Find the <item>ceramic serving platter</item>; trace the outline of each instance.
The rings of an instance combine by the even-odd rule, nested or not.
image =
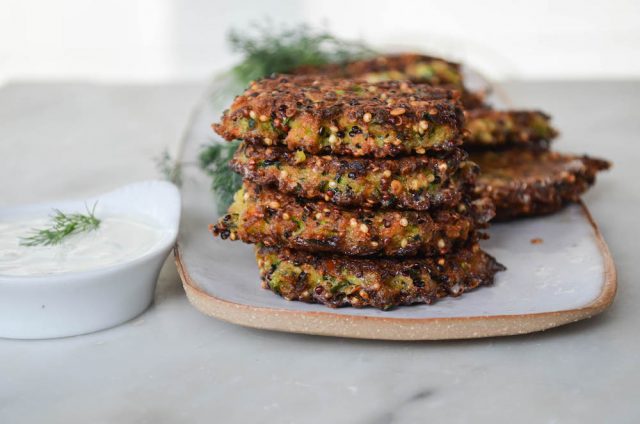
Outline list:
[[[324,306],[287,301],[267,290],[262,289],[252,246],[213,238],[206,228],[219,216],[207,177],[196,167],[185,167],[182,191],[184,209],[179,239],[175,252],[177,266],[188,298],[197,309],[210,316],[249,327],[319,335],[392,340],[427,340],[472,338],[521,334],[548,329],[594,316],[610,306],[616,291],[616,278],[614,265],[606,244],[584,205],[576,204],[555,215],[503,224],[494,224],[490,230],[491,237],[482,246],[507,267],[507,271],[498,274],[494,285],[480,288],[457,298],[445,298],[431,305],[417,305],[385,311],[369,308],[347,308],[331,309]],[[217,81],[193,116],[183,146],[182,156],[185,163],[194,162],[203,145],[217,140],[210,127],[238,89],[224,77]]]

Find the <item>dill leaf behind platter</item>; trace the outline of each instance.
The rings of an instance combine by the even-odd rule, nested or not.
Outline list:
[[[216,197],[218,211],[223,211],[227,209],[232,202],[235,192],[240,189],[242,182],[241,176],[232,171],[228,164],[241,142],[237,140],[230,143],[213,143],[205,147],[201,152],[199,156],[199,165],[211,178],[211,189]]]
[[[155,159],[156,165],[159,172],[163,175],[164,179],[174,184],[179,187],[182,185],[182,164],[178,161],[174,159],[167,149],[162,151],[160,156]]]

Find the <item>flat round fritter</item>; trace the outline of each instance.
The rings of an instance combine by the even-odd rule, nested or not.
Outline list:
[[[277,187],[280,191],[309,199],[322,199],[340,206],[351,207],[360,206],[423,210],[444,207],[455,207],[461,200],[465,191],[473,184],[478,173],[478,166],[465,160],[467,154],[458,148],[446,154],[421,155],[391,159],[366,159],[362,158],[310,155],[300,151],[290,151],[281,147],[265,147],[242,143],[231,161],[231,167],[246,179],[259,184]]]
[[[242,95],[237,97],[229,109],[223,115],[221,123],[212,125],[215,131],[227,140],[241,139],[265,145],[283,145],[292,150],[301,149],[313,154],[337,154],[361,156],[387,157],[413,153],[421,154],[428,150],[447,150],[460,143],[460,137],[464,119],[457,92],[435,88],[426,85],[395,81],[371,83],[343,79],[339,80],[320,77],[294,76],[279,75],[254,82]]]
[[[557,211],[566,203],[574,201],[594,183],[597,172],[608,169],[611,164],[607,161],[590,157],[562,154],[557,152],[525,149],[511,149],[495,152],[471,152],[471,159],[480,165],[481,174],[477,181],[476,190],[478,194],[491,199],[496,206],[496,219],[503,220],[524,216],[548,214]]]
[[[474,108],[484,106],[484,93],[477,93],[466,90],[463,83],[463,75],[459,64],[447,61],[441,58],[412,53],[401,53],[377,56],[371,59],[359,60],[342,64],[330,64],[322,66],[303,66],[293,71],[294,74],[315,75],[321,75],[331,78],[347,78],[360,79],[368,82],[395,81],[410,81],[415,83],[426,84],[461,91],[461,99],[465,108]]]
[[[550,117],[541,111],[501,111],[486,108],[465,111],[466,120],[464,142],[464,147],[493,147],[507,145],[523,145],[527,144],[546,147],[551,140],[557,136],[557,131],[550,125]]]
[[[351,78],[374,82],[395,80],[400,81],[408,80],[417,83],[423,83],[442,88],[461,91],[461,101],[467,111],[465,146],[471,147],[510,144],[546,144],[558,134],[549,122],[549,116],[539,111],[496,111],[485,105],[483,93],[470,92],[465,88],[460,65],[440,58],[409,53],[377,56],[371,59],[354,61],[343,64],[333,64],[317,67],[307,66],[297,69],[294,73],[312,75],[321,75],[333,78]]]
[[[256,254],[264,287],[289,300],[298,300],[310,303],[321,303],[331,307],[348,306],[360,307],[371,306],[382,309],[389,309],[397,305],[407,305],[417,303],[429,303],[446,296],[457,296],[478,286],[491,284],[496,273],[505,269],[493,257],[484,252],[475,244],[448,256],[414,259],[357,259],[334,255],[309,254],[282,248],[258,248]]]
[[[472,205],[459,204],[461,212],[452,210],[440,210],[428,212],[358,209],[340,209],[326,201],[310,202],[257,185],[245,182],[243,188],[237,192],[227,214],[210,228],[214,235],[255,244],[260,243],[266,246],[282,246],[312,252],[326,252],[357,256],[383,255],[392,256],[441,255],[449,252],[478,237],[475,229],[478,224],[475,216],[479,214]],[[479,212],[483,217],[492,210]]]
[[[380,55],[374,58],[354,61],[343,64],[331,64],[320,66],[312,66],[308,65],[297,68],[293,74],[322,75],[333,78],[356,78],[371,82],[377,82],[393,80],[408,80],[418,83],[425,83],[433,85],[450,85],[459,88],[463,87],[463,77],[459,64],[447,61],[440,58],[425,55],[410,53]]]

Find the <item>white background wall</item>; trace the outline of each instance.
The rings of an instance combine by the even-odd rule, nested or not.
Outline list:
[[[81,79],[119,81],[155,81],[202,78],[233,63],[236,58],[228,50],[225,37],[230,28],[246,28],[269,17],[273,25],[289,22],[305,22],[325,26],[338,35],[365,40],[378,47],[412,46],[467,62],[495,79],[516,78],[556,79],[561,78],[640,78],[640,0],[584,0],[481,1],[405,0],[382,1],[314,0],[299,1],[235,0],[103,0],[0,0],[0,82],[15,79]]]

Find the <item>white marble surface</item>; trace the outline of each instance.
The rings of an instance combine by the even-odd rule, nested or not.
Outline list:
[[[153,307],[143,315],[119,327],[85,336],[57,340],[31,341],[0,340],[0,423],[166,423],[183,422],[302,423],[525,422],[538,423],[639,422],[640,344],[636,326],[640,318],[640,289],[635,280],[640,269],[635,249],[640,232],[636,219],[640,212],[640,193],[637,189],[640,123],[640,83],[513,83],[506,86],[516,104],[543,107],[553,113],[563,134],[557,148],[603,155],[615,161],[616,167],[585,197],[618,263],[619,294],[611,309],[597,318],[538,334],[507,338],[449,342],[401,343],[350,340],[275,333],[242,328],[203,316],[188,305],[171,262],[164,267]],[[127,87],[120,86],[21,84],[0,88],[0,205],[90,195],[123,183],[156,176],[153,159],[164,147],[174,146],[201,87],[194,85]]]

